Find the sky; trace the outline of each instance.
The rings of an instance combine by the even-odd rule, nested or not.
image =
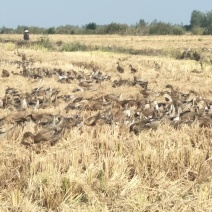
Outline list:
[[[204,12],[211,11],[212,9],[212,0],[0,0],[0,27],[4,26],[7,27],[15,28],[19,25],[44,27],[46,28],[55,26],[68,25],[82,26],[92,22],[94,22],[99,25],[109,24],[113,22],[127,24],[136,24],[140,19],[144,19],[146,22],[150,23],[154,20],[166,22],[174,24],[181,24],[185,25],[189,24],[192,11],[197,10]]]

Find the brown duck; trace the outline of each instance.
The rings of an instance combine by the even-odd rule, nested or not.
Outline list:
[[[95,126],[97,121],[98,121],[99,118],[100,120],[101,115],[99,112],[97,115],[89,117],[88,118],[84,120],[84,124],[88,126]]]
[[[2,75],[0,75],[4,78],[5,77],[9,77],[10,76],[9,72],[5,69],[2,70]]]
[[[34,135],[33,133],[28,131],[24,133],[21,144],[28,146],[31,144],[25,141],[29,138],[31,138],[34,144],[37,144],[43,142],[50,142],[52,146],[53,145],[60,139],[60,136],[61,138],[60,132],[59,132],[55,130],[49,129],[44,129],[38,132],[38,133]]]
[[[124,68],[121,67],[118,61],[117,63],[118,67],[117,65],[117,71],[120,73],[124,73]]]
[[[20,112],[8,114],[5,119],[7,123],[8,121],[9,123],[14,122],[12,123],[16,122],[22,122],[28,120],[30,117],[30,113],[27,111],[18,111]]]
[[[131,64],[129,66],[131,69],[131,73],[136,73],[138,71],[134,68],[133,68]]]

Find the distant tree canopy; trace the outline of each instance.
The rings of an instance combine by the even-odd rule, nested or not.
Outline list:
[[[139,27],[146,27],[148,25],[147,21],[146,23],[144,19],[140,19],[138,23],[136,25]]]
[[[88,24],[87,23],[86,28],[88,30],[96,30],[97,26],[96,23],[93,22]]]
[[[55,27],[51,27],[47,29],[47,34],[55,34],[56,30],[55,31]]]
[[[104,29],[105,34],[125,34],[129,26],[126,24],[112,23],[107,25],[106,25]]]
[[[200,11],[196,10],[194,10],[191,15],[190,26],[191,24],[191,31],[195,34],[203,34],[207,35],[208,34],[212,34],[212,10],[208,12],[204,13]]]
[[[98,25],[94,22],[91,22],[82,27],[70,25],[66,25],[62,26],[45,28],[33,26],[27,26],[23,25],[23,26],[19,25],[16,29],[8,28],[4,26],[0,28],[0,34],[22,34],[26,28],[29,30],[29,33],[36,34],[109,34],[132,35],[182,35],[186,33],[186,32],[190,32],[194,34],[206,34],[204,35],[212,34],[212,10],[208,12],[202,12],[197,10],[193,10],[191,14],[190,25],[178,25],[164,22],[155,20],[148,24],[144,19],[140,19],[135,25],[122,24],[113,22],[109,24],[105,25]]]
[[[159,22],[158,23],[156,19],[155,21],[154,21],[150,24],[149,33],[149,34],[154,35],[158,35],[156,34],[163,35],[169,35],[167,34],[176,35],[181,35],[185,34],[185,28],[184,28],[181,26],[177,25],[173,25],[169,23]]]
[[[4,25],[1,29],[0,27],[0,34],[13,34],[14,33],[14,29],[5,27]],[[23,30],[22,34],[24,32]]]
[[[192,28],[195,27],[202,27],[205,23],[205,18],[206,18],[204,13],[196,10],[194,10],[191,15],[191,18],[190,23]]]

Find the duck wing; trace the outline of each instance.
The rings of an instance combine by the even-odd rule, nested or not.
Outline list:
[[[43,130],[42,130],[35,135],[34,139],[34,143],[40,143],[42,141],[47,141],[51,140],[54,136],[55,135],[55,131],[53,130],[45,129]]]

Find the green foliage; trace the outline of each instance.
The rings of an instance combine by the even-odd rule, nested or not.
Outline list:
[[[196,27],[200,27],[202,26],[205,19],[205,14],[199,11],[195,10],[194,10],[191,15],[191,18],[190,23],[192,28]]]
[[[191,31],[193,33],[191,34],[198,35],[202,35],[204,32],[205,31],[204,28],[198,27],[193,27]]]
[[[206,35],[212,35],[212,24],[210,25],[206,28],[204,29],[203,34]]]
[[[128,27],[128,26],[129,25],[125,24],[112,23],[110,24],[105,26],[105,31],[104,29],[105,34],[126,34]]]
[[[191,30],[193,34],[198,35],[204,34],[207,35],[212,34],[212,10],[208,12],[204,13],[200,11],[194,10],[191,15],[191,18],[190,23],[192,28]]]
[[[29,31],[29,33],[36,34],[45,34],[47,30],[43,28],[34,26],[28,26],[30,27],[23,25],[18,25],[16,29],[15,28],[14,33],[21,34],[23,34],[26,29],[30,30]]]
[[[140,19],[138,23],[135,25],[138,27],[142,27],[140,28],[145,27],[149,24],[146,23],[144,19]]]
[[[46,29],[45,28],[37,27],[28,27],[29,33],[36,34],[46,34]]]
[[[135,28],[135,32],[132,34],[141,35],[148,35],[149,33],[149,26],[147,22],[146,23],[144,19],[140,19],[138,23],[136,23],[136,24],[134,28]],[[132,32],[132,29],[131,30]]]
[[[80,30],[78,26],[66,25],[64,26],[60,26],[55,29],[55,33],[58,34],[80,34],[79,30],[80,32]]]
[[[26,29],[28,29],[28,27],[24,25],[23,26],[19,25],[18,25],[16,29],[16,33],[19,34],[23,34]]]
[[[155,21],[151,23],[149,31],[149,34],[154,35],[171,35],[169,34],[177,35],[181,35],[185,34],[185,30],[182,26],[176,25],[172,25],[169,23],[159,22]]]
[[[116,23],[113,22],[109,24],[105,25],[98,25],[94,22],[91,22],[84,26],[80,27],[79,26],[67,25],[57,27],[43,28],[40,27],[20,25],[15,29],[4,27],[0,28],[0,34],[11,34],[15,33],[22,34],[26,28],[28,29],[30,34],[109,34],[132,35],[183,35],[187,31],[192,31],[193,34],[197,35],[206,34],[204,35],[212,34],[212,10],[204,13],[195,9],[191,14],[190,25],[184,25],[186,26],[178,25],[173,25],[173,24],[155,20],[150,24],[145,21],[144,19],[140,19],[135,25],[131,25]],[[76,45],[69,47],[64,48],[72,49],[72,47],[77,49]]]
[[[174,25],[172,29],[172,34],[175,35],[184,35],[186,31],[184,27],[178,25]]]
[[[51,27],[47,29],[47,34],[55,34],[56,30],[55,31],[55,27]]]
[[[14,29],[5,27],[4,25],[1,29],[0,27],[0,34],[11,34],[15,33]]]
[[[43,47],[47,49],[52,49],[53,47],[51,42],[50,41],[50,37],[49,39],[48,35],[42,35],[38,40],[37,44],[38,42],[38,46],[39,44],[42,48]]]
[[[171,25],[166,23],[160,22],[154,22],[150,25],[150,29],[149,34],[153,35],[157,35],[157,34],[161,35],[165,35],[170,34],[170,29]]]
[[[71,42],[73,43],[64,44],[61,49],[61,51],[71,52],[76,51],[86,51],[88,49],[86,45],[82,44],[79,42]]]
[[[212,23],[212,10],[208,12],[205,14],[205,20],[204,20],[206,24],[205,27],[210,27]]]
[[[88,30],[96,30],[97,26],[96,23],[93,22],[88,24],[87,23],[86,28]]]
[[[176,58],[180,58],[181,54],[180,50],[175,48],[165,48],[161,51],[160,55],[162,56],[162,55],[166,57]]]

